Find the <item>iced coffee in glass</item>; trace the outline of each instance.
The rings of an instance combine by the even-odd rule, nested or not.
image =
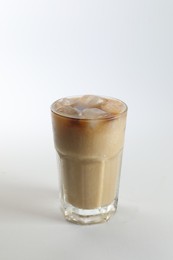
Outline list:
[[[79,224],[89,224],[103,222],[107,221],[115,212],[117,207],[120,176],[124,139],[127,111],[127,107],[125,103],[117,99],[90,95],[58,99],[52,104],[51,109],[54,139],[55,147],[60,165],[60,184],[61,206],[66,219]]]

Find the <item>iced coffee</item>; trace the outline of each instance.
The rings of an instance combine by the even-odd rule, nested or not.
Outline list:
[[[84,224],[88,224],[107,221],[114,213],[117,207],[119,183],[123,148],[127,110],[127,106],[121,101],[117,99],[90,95],[75,97],[65,98],[55,101],[51,107],[55,148],[60,162],[60,183],[62,208],[67,220],[78,223]]]

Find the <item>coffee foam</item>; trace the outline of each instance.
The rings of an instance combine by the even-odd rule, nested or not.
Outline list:
[[[126,110],[126,107],[124,103],[119,100],[115,99],[107,98],[102,97],[93,95],[86,95],[82,96],[73,98],[65,98],[55,101],[52,106],[52,111],[62,116],[79,119],[102,119],[117,116],[122,113]]]

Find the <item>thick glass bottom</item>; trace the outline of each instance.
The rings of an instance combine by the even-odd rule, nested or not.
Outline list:
[[[99,207],[99,208],[89,210],[87,209],[83,209],[77,208],[70,204],[63,201],[62,202],[62,209],[66,219],[67,220],[74,223],[79,224],[86,225],[100,223],[106,222],[115,214],[117,207],[118,199],[115,199],[111,204],[103,207]]]

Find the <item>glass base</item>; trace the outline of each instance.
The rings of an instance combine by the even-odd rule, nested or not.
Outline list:
[[[62,202],[63,209],[62,207],[62,209],[66,219],[67,220],[76,224],[80,224],[85,225],[100,223],[106,222],[115,214],[117,207],[118,199],[115,199],[111,204],[103,207],[101,207],[94,209],[88,210],[77,208],[70,204],[65,202]]]

